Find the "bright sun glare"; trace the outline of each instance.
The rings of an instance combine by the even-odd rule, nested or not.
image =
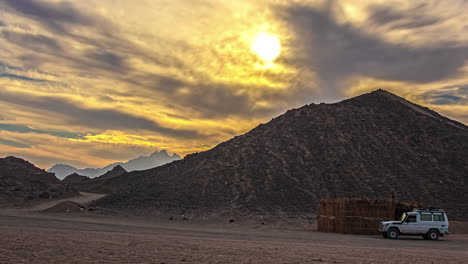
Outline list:
[[[266,61],[270,62],[274,60],[279,56],[281,49],[281,45],[279,40],[276,36],[270,35],[264,33],[260,33],[254,40],[251,47],[254,52],[262,59]]]

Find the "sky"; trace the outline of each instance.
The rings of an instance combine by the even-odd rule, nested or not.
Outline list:
[[[163,149],[181,155],[207,150],[236,135],[242,134],[290,109],[311,103],[334,102],[380,88],[388,90],[466,124],[468,120],[468,2],[460,0],[324,1],[239,0],[235,1],[207,0],[0,0],[0,157],[12,155],[24,158],[42,168],[47,168],[56,163],[65,163],[78,167],[100,167],[116,161],[122,161]]]

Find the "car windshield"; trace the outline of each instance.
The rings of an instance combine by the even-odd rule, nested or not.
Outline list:
[[[400,220],[402,223],[404,221],[407,215],[405,214],[407,213],[403,213]]]

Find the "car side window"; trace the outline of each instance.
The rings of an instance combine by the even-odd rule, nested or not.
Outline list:
[[[434,214],[434,221],[445,221],[444,216],[443,214]]]
[[[407,222],[416,222],[416,215],[409,215],[406,221]]]
[[[421,221],[432,221],[432,215],[430,214],[421,214]]]

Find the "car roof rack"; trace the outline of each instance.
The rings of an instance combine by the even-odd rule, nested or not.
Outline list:
[[[422,207],[420,208],[413,208],[413,212],[445,212],[445,210],[443,209],[432,207]]]

